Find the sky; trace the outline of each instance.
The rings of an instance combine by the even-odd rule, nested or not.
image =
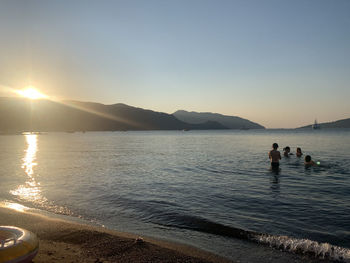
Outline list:
[[[213,112],[245,118],[270,128],[293,128],[313,123],[316,117],[319,122],[327,122],[350,117],[350,1],[346,0],[142,0],[101,0],[97,1],[83,0],[0,0],[0,96],[8,96],[8,88],[19,89],[32,85],[47,95],[67,99],[98,102],[106,104],[123,103],[133,106],[169,113],[180,109],[201,112]]]

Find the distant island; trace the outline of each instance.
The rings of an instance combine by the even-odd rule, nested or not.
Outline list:
[[[319,123],[318,124],[319,128],[322,129],[342,128],[350,128],[350,118],[345,119],[339,120],[333,122]],[[310,124],[310,125],[300,127],[297,129],[312,129],[313,124]]]
[[[82,131],[116,131],[139,130],[197,130],[220,129],[231,129],[233,126],[223,124],[224,122],[210,118],[201,121],[191,122],[184,121],[180,119],[175,115],[129,106],[121,103],[109,105],[98,103],[75,101],[68,101],[56,102],[48,100],[30,100],[23,98],[14,98],[0,97],[0,133],[13,133],[27,131],[45,132],[52,131],[63,131],[67,132]],[[235,127],[246,128],[263,127],[257,124],[255,125],[251,122],[245,119],[244,125]]]
[[[222,115],[217,113],[212,113],[206,112],[202,113],[194,112],[190,112],[182,110],[179,110],[172,114],[180,120],[187,123],[198,124],[203,122],[212,121],[219,123],[226,127],[230,129],[265,129],[265,127],[261,125],[245,119],[239,117]]]

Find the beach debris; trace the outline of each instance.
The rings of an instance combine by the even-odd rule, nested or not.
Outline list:
[[[110,263],[110,261],[109,261],[104,258],[98,258],[93,262],[96,263]]]
[[[140,236],[136,238],[135,241],[136,243],[140,244],[145,243],[144,239]]]

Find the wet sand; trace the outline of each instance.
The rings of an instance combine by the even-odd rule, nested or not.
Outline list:
[[[137,236],[131,234],[121,233],[103,228],[70,222],[37,214],[25,212],[20,212],[6,208],[0,207],[0,225],[10,225],[24,228],[31,231],[39,237],[40,246],[38,254],[33,261],[34,263],[61,262],[95,262],[159,262],[186,262],[190,263],[205,262],[219,262],[224,263],[233,262],[210,253],[188,246],[143,238],[143,242],[136,242]]]

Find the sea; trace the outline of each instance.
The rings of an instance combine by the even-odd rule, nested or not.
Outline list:
[[[26,133],[19,135],[0,135],[0,201],[2,205],[19,210],[28,209],[102,226],[106,228],[134,234],[193,246],[238,262],[317,262],[322,259],[350,263],[350,129],[308,130],[268,130],[146,131],[52,133]],[[271,170],[268,155],[274,142],[279,144],[281,153],[284,147],[289,146],[293,155],[282,157],[279,170]],[[304,167],[304,155],[309,154],[319,165],[315,167]],[[300,159],[295,154],[297,146],[302,149],[303,155]]]

